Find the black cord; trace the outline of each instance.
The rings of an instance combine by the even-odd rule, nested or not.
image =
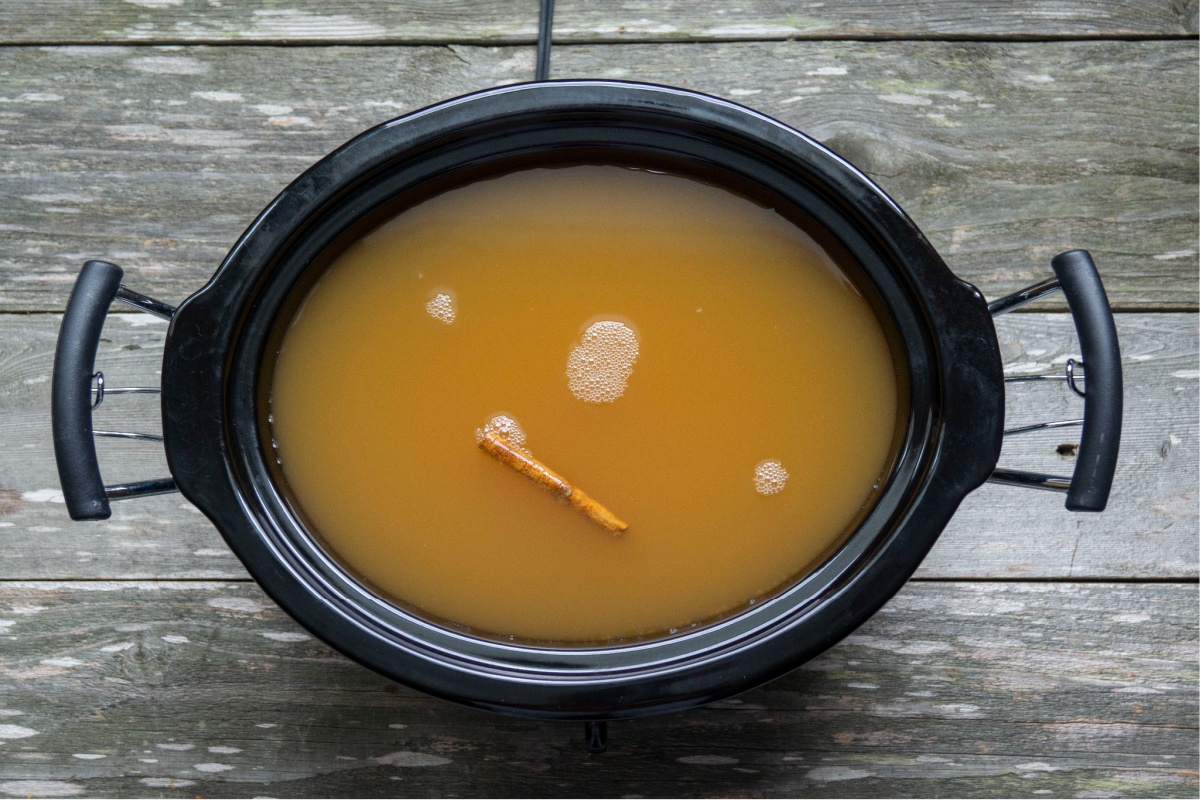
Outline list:
[[[554,0],[541,0],[538,37],[537,44],[537,56],[535,76],[536,80],[543,81],[549,78],[550,49],[551,45]]]

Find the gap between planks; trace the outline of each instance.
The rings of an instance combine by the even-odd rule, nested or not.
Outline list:
[[[1189,305],[1165,306],[1115,306],[1110,310],[1115,314],[1194,314],[1200,312],[1200,306]],[[51,314],[58,314],[60,318],[66,307],[62,308],[16,308],[0,309],[0,317],[44,317]],[[1004,313],[1008,317],[1018,314],[1069,314],[1071,309],[1061,306],[1047,306],[1043,308],[1032,302],[1030,305]],[[108,317],[135,317],[145,312],[135,311],[114,311],[107,313]],[[70,294],[69,290],[64,295]],[[996,300],[995,296],[990,300]]]
[[[883,34],[874,35],[852,34],[827,34],[818,36],[739,37],[648,37],[635,39],[603,37],[579,39],[552,40],[552,46],[568,47],[596,45],[673,44],[710,44],[789,42],[842,42],[857,43],[906,42],[995,43],[1033,43],[1092,42],[1096,41],[1117,42],[1200,41],[1200,34],[1082,34],[1078,35],[966,34],[941,34],[919,35]],[[280,42],[280,46],[289,46],[294,43]],[[234,44],[226,40],[223,44]],[[492,45],[478,42],[474,44]]]
[[[939,576],[933,577],[913,576],[906,583],[937,584],[1076,584],[1121,586],[1145,584],[1154,585],[1200,585],[1200,577],[1155,577],[1151,576],[1123,578],[1105,577],[1059,577],[1043,576],[1023,577],[956,577]],[[0,585],[44,583],[144,583],[167,584],[258,584],[255,579],[248,577],[208,577],[150,578],[70,577],[64,578],[0,578]]]
[[[640,37],[636,39],[597,36],[593,38],[552,40],[552,46],[564,47],[603,45],[765,43],[774,42],[853,42],[867,43],[896,42],[1027,43],[1093,42],[1097,41],[1120,42],[1199,41],[1200,34],[1068,34],[1055,35],[987,34],[877,35],[849,34],[845,35],[827,34],[818,36],[736,37]],[[411,47],[472,46],[502,48],[536,46],[536,36],[495,41],[484,38],[462,38],[301,39],[287,40],[244,39],[149,39],[145,38],[108,40],[102,42],[86,39],[72,39],[12,42],[0,41],[0,48],[68,47],[73,46],[102,47],[265,47],[269,48],[340,47]]]
[[[1110,309],[1114,315],[1162,314],[1194,314],[1200,312],[1200,307],[1191,304],[1169,305],[1164,304],[1146,307],[1115,306]],[[51,315],[63,316],[64,308],[58,309],[0,310],[0,317],[27,317]],[[1069,314],[1069,308],[1050,306],[1042,308],[1032,305],[1009,312],[1005,316],[1031,314]],[[115,312],[111,312],[106,316],[135,316],[144,312],[130,311]],[[64,298],[69,295],[68,291],[64,293]]]

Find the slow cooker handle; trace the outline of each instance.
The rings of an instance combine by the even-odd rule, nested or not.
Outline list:
[[[1119,449],[1123,411],[1123,385],[1119,346],[1113,314],[1095,264],[1087,250],[1072,250],[1058,255],[1050,262],[1057,276],[988,305],[994,316],[1033,301],[1059,288],[1063,290],[1075,324],[1086,374],[1086,393],[1076,388],[1075,361],[1068,360],[1066,376],[1029,376],[1033,379],[1065,379],[1075,392],[1085,397],[1084,419],[1027,426],[1005,431],[1006,435],[1044,428],[1083,424],[1075,471],[1069,479],[1022,471],[997,468],[989,480],[993,482],[1067,492],[1066,508],[1073,511],[1103,511],[1112,486]],[[1023,376],[1009,380],[1028,379]]]
[[[1052,259],[1052,266],[1061,284],[1075,323],[1086,373],[1085,418],[1077,460],[1066,502],[1067,509],[1074,511],[1101,511],[1105,508],[1114,476],[1119,449],[1123,414],[1123,380],[1118,339],[1113,315],[1098,272],[1087,250],[1071,250]]]
[[[52,377],[51,402],[52,430],[57,467],[68,513],[74,520],[103,520],[111,515],[109,500],[178,491],[172,478],[108,486],[103,485],[93,437],[97,435],[157,441],[162,441],[157,435],[98,430],[93,429],[92,411],[103,399],[105,394],[155,392],[159,390],[145,388],[105,389],[102,373],[93,372],[100,335],[110,304],[118,300],[168,320],[175,311],[172,307],[120,286],[123,271],[119,266],[105,261],[92,260],[85,263],[79,274],[67,304],[57,341]]]

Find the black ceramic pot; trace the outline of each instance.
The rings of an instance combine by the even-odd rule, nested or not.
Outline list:
[[[58,342],[53,389],[55,448],[68,509],[75,519],[108,518],[110,499],[178,489],[209,517],[266,593],[310,631],[363,665],[430,694],[494,711],[547,718],[605,720],[687,708],[739,692],[781,675],[833,645],[879,609],[911,576],[966,494],[988,479],[1066,491],[1068,509],[1101,510],[1111,485],[1121,421],[1121,373],[1113,319],[1091,258],[1076,250],[1053,260],[1057,277],[989,306],[977,289],[954,276],[910,219],[865,175],[810,138],[761,114],[722,100],[677,89],[629,83],[566,81],[511,86],[458,98],[373,128],[326,157],[285,189],[244,233],[209,283],[174,309],[119,286],[121,268],[96,260],[85,265],[69,301]],[[895,330],[907,376],[909,414],[893,471],[874,507],[841,547],[811,574],[738,614],[680,635],[605,647],[540,647],[471,636],[431,622],[374,594],[325,552],[290,507],[263,448],[264,371],[275,325],[341,242],[360,233],[405,199],[541,159],[623,163],[632,160],[703,171],[708,180],[778,196],[808,215],[857,262]],[[1075,317],[1087,373],[1086,416],[1074,479],[996,469],[1003,432],[1004,382],[992,315],[1047,293],[1061,282]],[[105,488],[96,461],[91,418],[96,342],[108,307],[115,297],[169,319],[161,386],[164,442],[172,478]]]

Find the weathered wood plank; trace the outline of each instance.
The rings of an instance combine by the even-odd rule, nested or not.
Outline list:
[[[732,700],[674,715],[610,724],[610,751],[599,758],[582,753],[580,725],[511,720],[434,700],[379,678],[306,635],[252,584],[157,583],[0,583],[3,651],[0,655],[0,792],[10,795],[154,796],[180,789],[188,796],[738,796],[761,797],[824,796],[1196,796],[1197,690],[1195,586],[1186,585],[912,584],[850,638],[791,675]]]
[[[344,0],[335,4],[322,0],[289,0],[287,4],[258,0],[254,2],[214,3],[203,0],[147,0],[97,3],[90,0],[59,0],[36,7],[10,0],[0,3],[0,43],[65,44],[172,42],[218,43],[229,42],[286,43],[304,42],[389,43],[417,44],[454,42],[529,43],[537,39],[538,3],[502,0]],[[1128,14],[1129,20],[1115,23],[1117,28],[1133,27],[1148,32],[1178,33],[1181,22],[1165,3],[1146,14]]]
[[[1117,308],[1196,308],[1197,83],[1193,42],[1006,44],[814,42],[810,43],[595,46],[557,48],[556,75],[635,78],[679,84],[742,100],[822,139],[870,173],[914,216],[956,271],[996,294],[1045,276],[1051,254],[1079,245],[1095,252]],[[125,263],[132,287],[175,303],[202,285],[241,231],[276,192],[313,161],[359,131],[395,115],[465,91],[532,77],[531,49],[443,48],[0,48],[0,192],[7,198],[0,222],[0,310],[60,310],[80,261],[103,256]]]
[[[987,485],[969,496],[919,573],[921,577],[1190,578],[1197,576],[1200,439],[1196,411],[1200,398],[1196,314],[1138,314],[1117,316],[1126,369],[1126,421],[1116,485],[1108,511],[1095,516],[1065,512],[1062,495]],[[71,523],[57,498],[57,484],[49,428],[49,380],[58,315],[0,315],[0,443],[0,550],[0,579],[124,578],[241,578],[246,574],[208,522],[178,495],[115,503],[113,520],[100,523]],[[111,385],[157,385],[165,326],[145,314],[111,314],[97,362]],[[1015,372],[1056,372],[1077,352],[1071,320],[1065,314],[1017,314],[997,320],[1004,356]],[[1083,405],[1061,385],[1018,385],[1011,389],[1007,415],[1013,424],[1079,417]],[[1073,459],[1057,455],[1057,445],[1078,441],[1076,431],[1062,430],[1015,437],[1006,442],[1002,464],[1069,475]],[[158,444],[100,441],[102,468],[108,482],[165,476],[167,470]],[[152,397],[112,396],[97,412],[97,423],[118,430],[159,430],[158,402]]]
[[[1118,471],[1108,509],[1099,515],[1066,512],[1063,495],[988,484],[968,496],[917,575],[927,577],[1037,576],[1042,577],[1196,576],[1200,533],[1200,445],[1197,316],[1141,314],[1117,317],[1124,371],[1125,415]],[[1061,374],[1068,357],[1080,358],[1072,324],[1067,317],[1022,314],[996,320],[1004,357],[1011,374]],[[1007,385],[1007,427],[1083,416],[1083,403],[1060,384],[1017,384]],[[1059,445],[1078,443],[1078,429],[1062,429],[1008,437],[1000,459],[1002,465],[1070,476],[1075,457],[1059,455]],[[1152,551],[1152,568],[1142,559]]]
[[[126,265],[129,285],[175,303],[202,285],[237,237],[278,191],[321,156],[365,128],[457,94],[532,78],[534,54],[530,48],[66,48],[0,50],[0,192],[21,200],[0,212],[0,309],[61,308],[79,260],[102,254]]]
[[[1197,32],[1195,0],[1133,4],[1087,0],[1026,0],[1020,3],[960,2],[954,0],[884,3],[856,0],[850,2],[798,4],[784,0],[757,0],[747,3],[628,2],[624,0],[558,0],[555,15],[555,41],[704,40],[843,38],[902,38],[951,37],[969,39],[1181,35]]]
[[[246,572],[205,517],[178,494],[113,504],[113,518],[104,522],[75,523],[69,519],[62,504],[49,427],[50,376],[60,315],[0,316],[0,443],[0,553],[0,578],[42,578],[48,573],[59,578],[107,578],[115,567],[120,577],[157,578],[246,578]],[[108,316],[97,360],[109,386],[158,386],[166,323],[144,314],[115,313]],[[170,475],[161,444],[98,438],[101,469],[108,484]],[[94,413],[95,425],[116,430],[161,432],[161,417],[157,395],[112,395]]]
[[[876,179],[918,223],[957,273],[993,292],[1013,291],[1044,276],[1051,255],[1076,246],[1092,250],[1105,272],[1112,302],[1118,306],[1196,307],[1197,84],[1193,44],[1076,43],[1027,45],[899,43],[889,45],[780,43],[610,47],[563,47],[555,51],[555,77],[619,77],[684,86],[744,102],[816,137]],[[1178,78],[1180,93],[1167,86]]]
[[[623,0],[558,0],[555,18],[555,41],[645,41],[900,37],[1031,38],[1178,36],[1197,32],[1195,0],[1148,0],[1136,3],[1099,0],[1024,0],[1017,2],[945,0],[887,3],[858,0],[800,5],[780,0],[753,0],[737,3],[627,2]],[[241,42],[337,42],[418,44],[447,42],[530,43],[536,38],[538,2],[409,0],[399,3],[380,0],[346,0],[334,8],[319,0],[292,0],[284,8],[270,2],[214,3],[188,0],[95,3],[88,0],[61,0],[34,6],[9,0],[0,4],[0,42],[37,44],[175,42],[204,43]]]

